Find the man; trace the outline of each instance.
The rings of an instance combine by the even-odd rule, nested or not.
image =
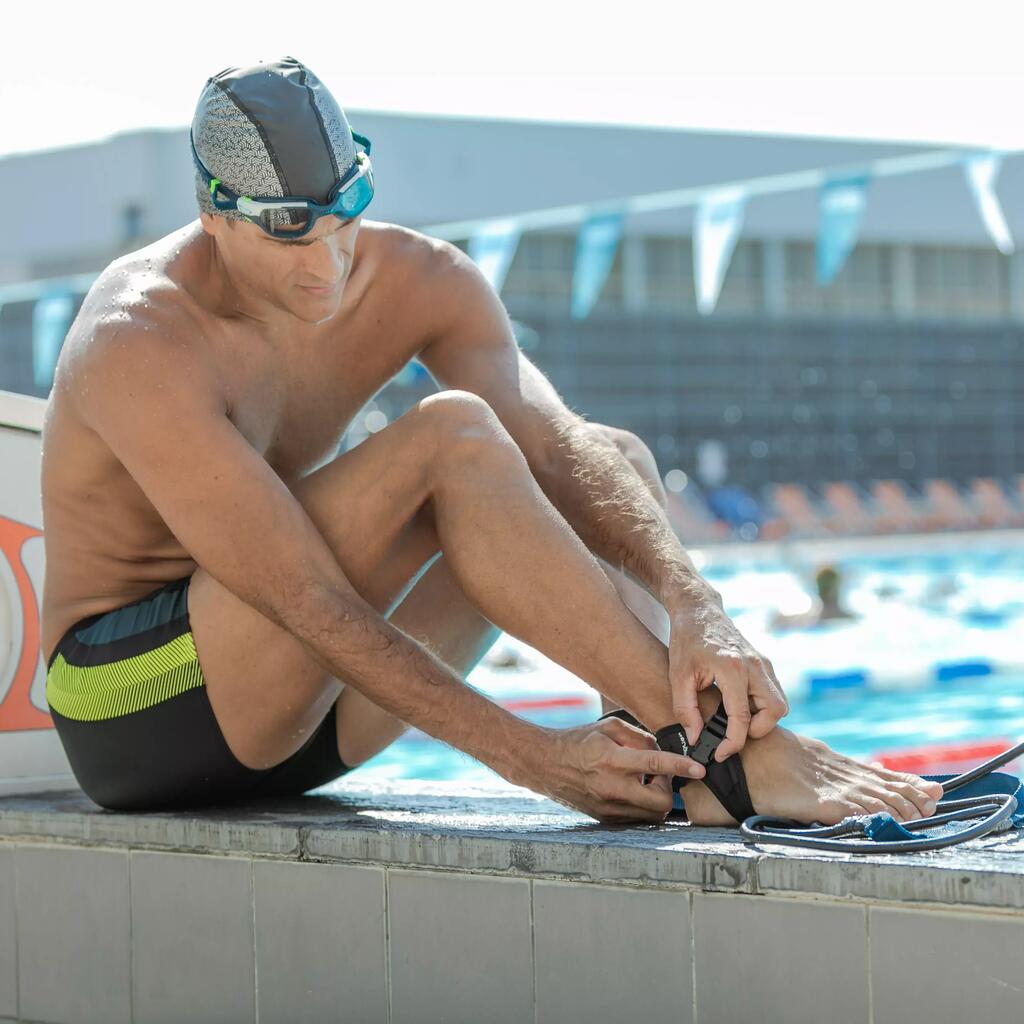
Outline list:
[[[369,147],[315,75],[292,57],[275,62],[225,70],[206,82],[191,128],[201,219],[108,267],[87,298],[62,351],[44,431],[43,499],[47,570],[43,616],[48,702],[75,773],[87,794],[108,808],[171,806],[303,791],[337,777],[382,749],[411,724],[475,756],[504,776],[604,821],[662,821],[672,805],[669,778],[705,772],[695,761],[657,748],[652,735],[614,718],[564,732],[536,727],[499,708],[461,681],[502,627],[574,671],[652,730],[680,720],[693,741],[723,695],[730,722],[719,761],[741,749],[757,810],[828,821],[862,809],[888,809],[900,819],[929,812],[936,789],[916,777],[867,768],[774,726],[787,708],[770,664],[743,640],[668,528],[653,459],[633,435],[584,422],[567,410],[546,380],[518,351],[500,300],[458,248],[393,225],[361,219],[373,192]],[[350,417],[414,356],[446,387],[345,455],[333,457]],[[701,783],[685,799],[691,821],[731,821]]]

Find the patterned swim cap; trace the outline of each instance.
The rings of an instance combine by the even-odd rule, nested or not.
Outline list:
[[[326,204],[330,191],[355,161],[357,150],[346,115],[314,73],[295,58],[288,56],[242,68],[229,67],[208,79],[199,98],[191,126],[192,138],[197,154],[208,171],[239,195],[258,197],[304,196]],[[246,219],[237,210],[217,211],[201,173],[196,169],[196,193],[201,211],[239,220]],[[286,225],[302,215],[294,211],[276,211],[270,215]]]

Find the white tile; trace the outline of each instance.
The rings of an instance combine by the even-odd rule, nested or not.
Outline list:
[[[444,1021],[495,1024],[521,1024],[534,1021],[533,976],[531,950],[529,881],[523,880],[397,870],[388,872],[389,947],[392,1024],[439,1024]]]
[[[692,958],[688,893],[668,891],[643,891],[581,883],[573,884],[536,881],[533,889],[537,1024],[617,1024],[630,1019],[668,1021],[674,1024],[692,1024]]]
[[[131,851],[131,872],[134,1024],[180,1024],[193,1021],[208,1024],[242,1024],[255,1021],[255,971],[251,887],[252,881],[251,862],[248,858]]]
[[[255,925],[258,990],[258,1013],[260,1024],[326,1024],[358,1021],[362,1024],[387,1024],[386,947],[384,909],[384,872],[381,868],[256,860],[254,864]]]
[[[27,844],[15,847],[17,916],[19,1011],[21,1018],[53,1024],[111,1024],[130,1021],[131,1010],[128,854],[124,851]]]
[[[866,919],[864,907],[833,902],[697,893],[693,898],[696,977],[696,1017],[699,1024],[735,1024],[739,1021],[777,1021],[791,1024],[868,1024]]]
[[[17,1016],[17,974],[15,917],[15,861],[13,844],[0,844],[0,1015]]]
[[[1009,916],[915,910],[872,908],[869,913],[872,987],[875,1021],[887,1024],[907,1024],[920,1021],[945,1022],[1015,1022],[1024,1019],[1024,914]]]

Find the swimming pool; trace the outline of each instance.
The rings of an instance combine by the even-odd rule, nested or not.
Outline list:
[[[749,641],[771,659],[792,706],[785,726],[818,738],[843,753],[862,758],[975,741],[1016,742],[1024,735],[1024,545],[991,536],[962,549],[900,551],[898,538],[874,552],[824,544],[753,562],[742,550],[694,560],[722,595],[725,607]],[[599,696],[583,681],[514,638],[504,636],[468,679],[474,686],[528,719],[550,727],[568,727],[594,720],[600,713]],[[413,778],[486,783],[498,776],[471,758],[414,730],[360,768],[360,773],[382,779]],[[826,562],[839,568],[843,578],[843,603],[858,616],[855,620],[781,633],[770,630],[767,617],[775,610],[794,612],[808,606],[814,568]],[[954,766],[955,752],[944,762],[939,750],[932,759]]]

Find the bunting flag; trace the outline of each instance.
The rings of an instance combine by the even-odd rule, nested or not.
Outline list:
[[[589,314],[611,269],[622,230],[623,215],[621,211],[591,215],[583,223],[578,234],[572,283],[571,316],[577,320],[585,319]]]
[[[739,189],[727,189],[711,194],[700,203],[697,211],[693,236],[694,276],[698,311],[704,315],[710,315],[715,309],[721,289],[742,225],[746,199],[745,193]]]
[[[862,175],[828,179],[822,186],[819,195],[819,223],[816,254],[816,278],[819,285],[829,284],[842,268],[849,254],[855,246],[866,199],[868,176]]]
[[[74,306],[74,296],[68,289],[56,289],[46,293],[37,300],[32,311],[32,355],[34,384],[39,390],[49,391],[52,385],[55,366],[73,316]]]
[[[997,196],[994,189],[995,181],[1000,169],[1002,160],[1001,156],[994,154],[983,154],[969,158],[964,165],[966,176],[977,205],[982,220],[992,240],[1000,252],[1007,255],[1014,252],[1014,243]]]
[[[517,248],[521,233],[518,223],[513,218],[483,225],[469,238],[468,255],[478,266],[496,292],[500,294]]]

